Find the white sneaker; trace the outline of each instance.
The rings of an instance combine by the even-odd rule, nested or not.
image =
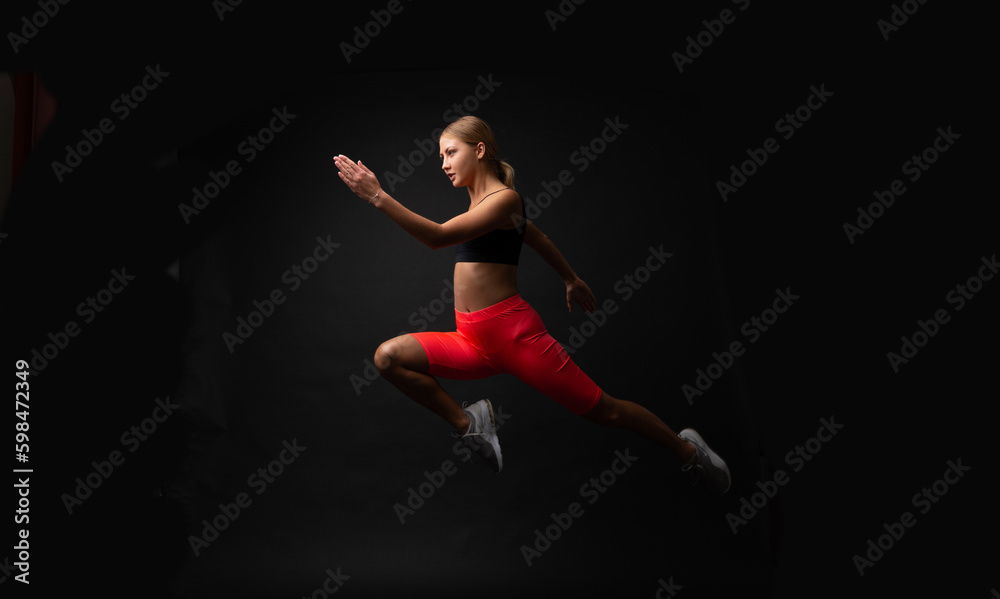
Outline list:
[[[706,484],[712,491],[721,494],[725,493],[730,487],[731,482],[729,470],[724,460],[715,453],[695,430],[689,428],[681,431],[677,436],[689,442],[695,447],[696,453],[689,463],[682,466],[682,471],[691,471],[696,481],[703,476]]]
[[[483,399],[468,407],[463,404],[463,410],[470,418],[469,430],[463,435],[452,433],[457,437],[461,438],[466,445],[485,459],[495,473],[499,473],[502,469],[502,456],[499,442],[496,432],[496,422],[491,402],[487,399]]]

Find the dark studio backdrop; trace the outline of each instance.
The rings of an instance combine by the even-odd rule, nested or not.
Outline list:
[[[30,506],[11,471],[7,504],[15,521],[0,580],[5,596],[92,590],[110,596],[253,597],[513,596],[862,597],[917,593],[988,598],[996,590],[995,448],[987,421],[996,361],[995,221],[988,218],[988,133],[979,81],[966,75],[986,46],[969,13],[934,3],[791,10],[749,2],[660,12],[595,3],[565,3],[480,17],[411,3],[343,7],[331,18],[306,7],[210,4],[194,9],[129,8],[131,24],[111,25],[118,10],[66,5],[44,19],[38,3],[11,3],[3,15],[11,51],[5,69],[38,72],[59,108],[20,172],[2,216],[3,346],[13,384],[15,359],[30,361],[30,411],[6,419],[29,423],[30,465]],[[597,295],[601,314],[567,313],[562,282],[528,247],[521,253],[520,290],[586,373],[612,394],[642,403],[676,429],[695,426],[731,465],[734,487],[721,498],[690,482],[669,453],[626,432],[592,425],[509,376],[443,383],[459,402],[489,397],[500,414],[505,471],[497,475],[459,449],[445,424],[376,376],[370,360],[378,343],[405,331],[453,329],[452,249],[428,250],[340,183],[331,156],[359,157],[402,204],[440,223],[466,208],[467,191],[451,189],[437,162],[437,132],[464,111],[489,121],[534,222],[551,238]],[[17,582],[19,551],[28,551],[31,585]],[[31,548],[13,548],[26,528]]]

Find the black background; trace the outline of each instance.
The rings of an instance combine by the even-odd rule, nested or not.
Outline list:
[[[995,447],[990,424],[996,361],[996,282],[990,281],[960,310],[945,298],[995,254],[989,108],[986,15],[931,1],[885,39],[877,26],[894,8],[715,3],[681,10],[588,1],[552,28],[545,15],[557,2],[526,9],[406,4],[349,63],[341,50],[385,3],[318,8],[304,3],[242,4],[219,17],[211,2],[195,7],[66,4],[15,54],[5,46],[4,69],[39,71],[60,108],[17,183],[0,228],[5,364],[28,358],[71,319],[83,323],[75,308],[123,268],[136,279],[31,380],[31,586],[3,579],[3,593],[99,592],[106,596],[307,597],[340,567],[344,596],[508,596],[523,592],[573,596],[655,596],[661,580],[673,580],[679,597],[988,596],[996,587]],[[379,341],[415,327],[408,316],[440,298],[451,270],[451,250],[430,252],[345,189],[329,159],[338,153],[361,159],[383,178],[487,79],[499,83],[473,112],[491,122],[523,195],[534,198],[566,168],[575,178],[535,219],[599,296],[618,307],[573,356],[609,392],[645,404],[674,428],[697,427],[733,469],[733,489],[720,498],[689,482],[662,450],[625,432],[594,427],[509,377],[445,384],[461,402],[487,396],[509,416],[501,432],[506,467],[499,477],[454,453],[447,427],[381,380],[365,380],[366,363]],[[723,349],[786,288],[800,297],[703,395],[688,403],[681,389]],[[526,249],[520,274],[521,290],[563,344],[589,320],[565,310],[562,289],[549,268]],[[465,191],[450,190],[430,158],[391,191],[404,205],[441,222],[464,208]],[[104,117],[117,128],[61,183],[50,166]],[[459,466],[433,497],[402,524],[393,508],[447,459]],[[852,244],[842,228],[897,178],[908,190]],[[520,551],[574,501],[583,503],[583,515],[528,567]],[[218,196],[187,224],[178,208],[232,159],[243,167]],[[232,352],[222,337],[277,287],[287,300]],[[781,468],[790,481],[735,535],[726,519]],[[781,147],[724,202],[715,185],[772,136]],[[196,557],[189,539],[242,491],[253,501]],[[895,373],[887,357],[941,308],[951,319]],[[854,562],[904,512],[914,513],[915,525],[860,576]],[[579,490],[626,449],[639,459],[591,506]],[[70,514],[63,499],[115,449],[126,459]],[[293,292],[281,275],[327,237],[340,246]],[[156,65],[169,74],[124,121],[110,107]],[[916,182],[900,169],[948,127],[960,136]],[[120,439],[167,397],[179,407],[132,454]],[[680,73],[674,58],[725,8],[736,18]],[[296,116],[251,163],[237,148],[283,108]],[[824,417],[844,426],[799,472],[784,456],[816,434]],[[911,499],[943,476],[950,459],[970,468],[925,515]],[[804,104],[814,86],[833,93],[788,140],[775,130],[776,121]],[[661,245],[673,256],[626,301],[616,286]],[[247,478],[294,441],[304,449],[259,496]],[[616,118],[629,126],[581,173],[571,157]],[[7,2],[4,34],[41,9],[35,2]],[[450,304],[429,329],[450,328]]]

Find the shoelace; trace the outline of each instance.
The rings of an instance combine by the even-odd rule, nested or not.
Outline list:
[[[695,447],[695,455],[692,461],[682,466],[682,472],[689,472],[692,479],[692,486],[696,486],[704,476],[704,468],[701,462],[702,460],[702,453],[700,447],[692,442]]]
[[[485,434],[485,433],[481,431],[475,432],[467,432],[464,435],[457,432],[459,431],[452,431],[451,435],[455,438],[460,438],[470,436],[481,436]],[[464,412],[469,402],[465,401],[461,406]],[[470,412],[470,419],[476,419]],[[472,423],[470,421],[470,431],[472,427]]]

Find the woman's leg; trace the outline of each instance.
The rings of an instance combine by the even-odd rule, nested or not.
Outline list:
[[[705,473],[708,485],[717,492],[723,493],[731,486],[728,468],[723,460],[709,448],[695,430],[686,429],[677,434],[649,410],[635,403],[615,398],[606,393],[575,364],[562,346],[551,337],[535,311],[525,304],[521,309],[522,322],[501,325],[520,331],[517,341],[503,357],[503,368],[537,390],[554,399],[571,411],[599,424],[623,428],[661,445],[680,459],[683,469]]]
[[[658,417],[643,406],[630,401],[617,399],[603,391],[600,399],[594,407],[582,416],[600,425],[623,428],[661,445],[678,457],[686,465],[696,453],[695,446],[681,438]]]
[[[615,398],[604,392],[594,407],[582,416],[601,425],[624,428],[655,442],[666,448],[679,458],[683,465],[682,470],[691,471],[696,477],[704,477],[706,485],[712,490],[720,494],[727,492],[731,484],[729,469],[724,460],[709,447],[697,432],[692,429],[686,429],[676,434],[654,414],[645,408],[632,402]]]
[[[403,335],[384,342],[376,350],[374,361],[382,376],[409,397],[430,410],[448,422],[458,431],[464,434],[469,426],[470,418],[433,376],[427,374],[429,367],[429,361],[421,344],[411,335]]]
[[[571,411],[599,424],[627,429],[663,446],[677,456],[685,465],[696,453],[691,443],[681,438],[654,414],[640,405],[615,398],[606,393],[575,364],[566,351],[548,332],[537,313],[525,303],[520,313],[521,322],[505,322],[502,326],[519,331],[519,337],[503,357],[506,370],[537,390],[558,402]]]
[[[466,408],[460,407],[429,372],[431,361],[427,352],[434,351],[436,370],[461,378],[479,378],[494,373],[460,333],[416,333],[422,336],[420,342],[412,335],[404,335],[385,342],[377,349],[374,361],[381,374],[401,391],[451,424],[465,444],[484,459],[496,473],[502,471],[502,454],[496,432],[496,423],[492,406],[488,399],[481,400]]]

